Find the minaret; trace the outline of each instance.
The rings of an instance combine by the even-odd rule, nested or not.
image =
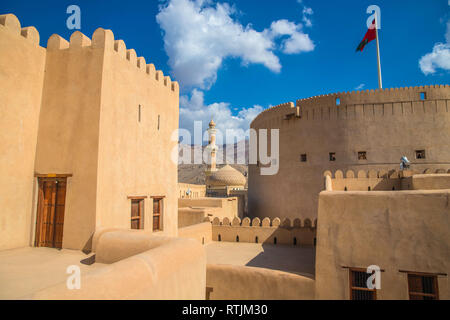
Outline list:
[[[209,127],[208,131],[209,135],[209,144],[207,147],[210,153],[210,163],[209,163],[206,171],[206,175],[207,177],[213,172],[217,171],[216,164],[216,155],[218,148],[216,144],[216,130],[215,128],[216,126],[213,120],[211,118],[211,122],[209,123]]]

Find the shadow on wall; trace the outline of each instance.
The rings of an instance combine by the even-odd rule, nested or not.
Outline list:
[[[247,263],[246,266],[263,268],[283,271],[300,275],[313,279],[315,274],[315,248],[310,246],[304,247],[295,247],[282,245],[278,246],[267,244],[262,244],[263,251]]]
[[[222,221],[217,217],[212,220],[212,233],[213,241],[258,243],[278,245],[279,244],[299,246],[303,245],[314,246],[315,244],[317,220],[313,222],[309,219],[305,219],[303,222],[299,219],[295,219],[293,223],[287,218],[282,221],[278,217],[271,221],[268,217],[262,221],[258,218],[254,218],[252,222],[249,218],[244,218],[242,221],[236,217],[231,221],[225,217]]]

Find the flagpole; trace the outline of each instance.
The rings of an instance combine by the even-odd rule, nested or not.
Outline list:
[[[379,43],[378,30],[378,26],[377,15],[375,12],[375,22],[376,40],[377,54],[378,72],[378,80],[379,88],[382,89],[382,80],[381,69],[380,54]]]

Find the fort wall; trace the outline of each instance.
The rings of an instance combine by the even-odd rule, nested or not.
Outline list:
[[[202,198],[206,197],[206,185],[199,185],[183,183],[178,183],[179,199],[186,198]]]
[[[421,173],[427,169],[434,170],[447,170],[450,166],[450,87],[446,85],[420,87],[377,90],[334,94],[298,100],[296,104],[288,103],[265,110],[255,118],[250,127],[255,129],[276,129],[280,130],[279,172],[272,176],[262,176],[258,165],[249,165],[249,216],[256,217],[304,218],[317,216],[318,193],[323,189],[323,172],[340,170],[344,172],[351,169],[356,173],[361,170],[391,171],[398,170],[401,156],[407,156],[411,163],[411,169]],[[416,158],[416,151],[425,150],[425,158]],[[330,153],[333,153],[334,161],[330,161]]]
[[[181,228],[179,228],[178,233],[178,237],[180,238],[184,238],[193,239],[198,241],[203,245],[210,243],[212,240],[212,224],[208,221],[209,222],[205,222]]]
[[[97,202],[97,225],[104,226],[130,227],[130,216],[124,212],[130,213],[130,196],[148,196],[145,202],[144,228],[149,230],[153,228],[152,212],[153,208],[153,197],[163,197],[163,205],[162,234],[176,236],[178,228],[177,223],[178,212],[177,198],[177,163],[171,161],[171,152],[177,145],[177,141],[171,141],[172,133],[178,128],[179,88],[177,82],[173,82],[152,64],[147,64],[143,56],[138,58],[134,49],[127,49],[123,40],[115,40],[111,31],[100,28],[93,33],[92,45],[103,48],[104,56],[102,72],[99,135]]]
[[[210,300],[314,300],[314,287],[315,281],[310,278],[296,274],[262,268],[242,266],[207,264],[206,286],[212,290],[206,298]]]
[[[340,169],[335,172],[327,171],[324,174],[325,177],[330,177],[331,187],[325,190],[332,191],[384,191],[407,190],[429,190],[450,189],[450,174],[441,172],[450,172],[450,170],[441,169],[435,170],[429,169],[425,169],[426,175],[421,172],[417,172],[410,170],[401,171],[393,170],[388,171],[384,170],[379,171],[373,170],[368,171],[361,170],[356,173],[352,170],[347,170],[344,174]]]
[[[98,144],[104,49],[93,45],[88,37],[77,31],[72,34],[69,42],[54,33],[48,40],[47,45],[46,68],[37,142],[37,148],[35,170],[37,174],[72,174],[67,180],[66,199],[64,217],[63,248],[80,249],[84,247],[95,230],[96,226],[95,220],[97,197],[98,156],[99,152]],[[36,201],[33,207],[37,207]]]
[[[319,202],[316,256],[316,299],[349,300],[349,268],[361,268],[365,270],[368,266],[375,265],[381,267],[381,289],[377,290],[377,299],[409,299],[407,271],[428,274],[438,274],[439,299],[449,299],[450,295],[448,276],[450,272],[449,245],[449,219],[450,209],[448,203],[450,190],[442,190],[384,191],[373,192],[363,191],[324,191],[320,193]]]
[[[232,219],[227,218],[221,219],[216,217],[212,221],[212,237],[213,241],[237,242],[273,244],[307,246],[311,246],[315,245],[316,229],[316,225],[317,221],[312,222],[309,218],[302,221],[297,218],[292,221],[286,217],[282,222],[279,218],[271,219],[265,218],[261,221],[258,217],[251,220],[247,217],[243,219],[236,217]]]
[[[162,229],[158,234],[176,236],[178,208],[177,203],[177,164],[171,161],[171,152],[178,142],[171,140],[172,132],[178,128],[179,86],[142,57],[138,57],[133,49],[127,49],[123,40],[115,40],[112,31],[98,28],[90,38],[78,31],[72,34],[69,41],[55,34],[48,39],[47,48],[39,47],[39,35],[34,27],[21,28],[19,21],[14,15],[1,15],[0,20],[0,63],[2,68],[0,98],[6,104],[2,110],[2,138],[0,146],[7,151],[2,159],[3,180],[1,186],[5,199],[1,222],[2,234],[0,248],[11,248],[34,244],[38,196],[38,176],[68,176],[64,215],[63,248],[78,249],[89,248],[94,230],[101,227],[131,228],[131,198],[139,197],[144,199],[144,229],[153,231],[153,197],[161,197],[163,204]]]
[[[66,282],[44,289],[27,298],[42,300],[52,299],[65,300],[122,300],[126,299],[147,300],[165,300],[169,299],[182,300],[204,300],[206,283],[206,257],[205,250],[199,242],[194,240],[155,236],[141,231],[122,230],[111,231],[111,230],[96,238],[96,261],[104,265],[81,276],[81,288],[77,290],[68,290]]]
[[[30,235],[33,206],[32,201],[35,194],[33,190],[34,172],[34,162],[36,155],[36,143],[45,69],[46,49],[39,46],[39,32],[33,27],[22,27],[17,17],[11,14],[0,15],[0,159],[0,205],[1,209],[0,220],[0,250],[26,246],[30,241]]]

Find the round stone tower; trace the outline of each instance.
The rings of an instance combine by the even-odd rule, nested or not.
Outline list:
[[[418,172],[448,171],[450,167],[450,87],[448,85],[372,90],[332,94],[298,100],[296,104],[288,103],[265,110],[255,118],[251,125],[252,129],[268,129],[268,137],[272,129],[279,129],[279,169],[277,175],[260,175],[261,165],[249,164],[249,215],[253,217],[286,218],[315,219],[317,215],[319,193],[324,189],[324,172],[372,170],[399,170],[401,157],[406,156],[411,162],[411,170]]]

